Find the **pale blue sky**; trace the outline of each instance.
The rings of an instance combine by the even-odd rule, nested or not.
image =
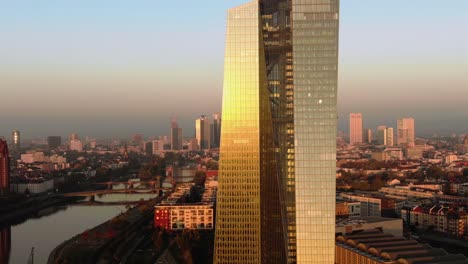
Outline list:
[[[18,128],[27,136],[58,134],[63,135],[76,131],[81,135],[100,136],[106,135],[121,136],[139,132],[148,135],[168,134],[170,115],[179,116],[185,135],[193,135],[193,120],[196,116],[220,111],[221,105],[225,19],[226,9],[245,2],[240,0],[174,1],[148,0],[144,1],[90,0],[24,0],[12,1],[0,0],[0,136],[9,136],[12,129]],[[396,119],[403,116],[412,116],[416,118],[417,131],[430,133],[440,131],[468,132],[468,108],[465,103],[468,95],[468,0],[386,0],[341,0],[341,9],[339,112],[341,129],[347,130],[347,116],[349,112],[363,112],[365,126],[373,128],[381,124],[394,126]]]

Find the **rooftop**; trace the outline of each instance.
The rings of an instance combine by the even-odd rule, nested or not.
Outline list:
[[[356,231],[349,234],[338,233],[336,236],[336,245],[345,248],[361,255],[367,256],[371,259],[376,260],[382,263],[392,263],[397,264],[401,263],[414,264],[443,264],[468,264],[468,259],[464,256],[460,254],[449,254],[444,249],[434,248],[427,244],[421,244],[415,240],[391,235],[384,233],[378,229],[369,229],[371,230]]]

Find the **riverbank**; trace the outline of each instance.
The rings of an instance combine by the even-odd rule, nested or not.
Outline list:
[[[74,197],[65,197],[61,195],[57,195],[47,195],[30,198],[27,200],[17,204],[13,204],[3,209],[0,215],[0,227],[2,227],[19,224],[47,209],[51,207],[70,204],[80,200],[82,198]]]
[[[139,204],[111,219],[95,227],[73,237],[55,248],[49,255],[48,263],[113,263],[113,260],[126,257],[131,247],[122,246],[131,240],[135,239],[135,234],[140,234],[147,224],[152,219],[154,206],[161,201],[164,197],[160,197]]]

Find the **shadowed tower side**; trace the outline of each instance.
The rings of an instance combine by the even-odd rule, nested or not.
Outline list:
[[[219,183],[217,198],[216,229],[214,263],[285,263],[285,249],[280,210],[278,183],[276,168],[269,97],[267,88],[265,62],[261,32],[259,2],[254,1],[229,10],[227,25],[222,115],[223,124],[221,134]]]
[[[275,144],[277,148],[278,171],[281,176],[281,190],[283,205],[286,212],[288,263],[334,263],[335,187],[337,112],[338,46],[339,0],[262,0],[262,12],[263,32],[266,55],[266,65],[272,112]]]

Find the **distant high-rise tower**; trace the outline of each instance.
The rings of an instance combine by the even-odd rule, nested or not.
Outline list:
[[[362,114],[360,113],[350,113],[350,144],[353,145],[359,144],[363,142],[363,137],[362,128],[363,130],[362,121]]]
[[[47,139],[49,149],[52,150],[57,148],[60,147],[61,143],[61,136],[49,136]]]
[[[256,0],[229,10],[228,15],[226,42],[224,76],[221,138],[214,263],[298,263],[323,264],[334,263],[335,249],[335,222],[337,101],[339,0]]]
[[[174,150],[180,150],[184,147],[182,145],[183,143],[183,139],[182,128],[179,127],[177,122],[175,118],[174,118],[171,123],[171,149]]]
[[[77,133],[72,133],[71,135],[70,133],[69,140],[69,141],[78,140],[79,140],[79,137]]]
[[[6,141],[0,139],[0,195],[3,195],[9,192],[10,186],[9,187],[10,177],[10,160],[8,148],[7,143]]]
[[[203,114],[200,118],[196,119],[196,135],[197,143],[200,149],[210,149],[210,126],[209,119],[204,115]]]
[[[14,130],[12,133],[12,145],[13,151],[19,151],[21,146],[21,141],[20,134],[19,130]]]
[[[415,143],[415,133],[414,118],[403,118],[397,120],[397,143],[398,145],[402,145],[410,147],[413,147]]]
[[[386,130],[386,144],[384,145],[389,146],[394,146],[394,132],[393,128],[389,127]]]
[[[211,148],[219,148],[220,144],[220,140],[221,124],[221,117],[219,113],[215,113],[214,115],[213,113],[213,121],[211,125],[210,126],[211,144]]]
[[[380,145],[387,145],[387,127],[383,125],[379,126],[378,125],[376,132],[376,143]]]
[[[140,146],[143,141],[143,135],[138,133],[133,135],[132,134],[131,145],[136,145],[138,146],[139,144]]]
[[[373,137],[372,129],[365,129],[365,132],[363,138],[363,142],[368,143],[372,143]]]

